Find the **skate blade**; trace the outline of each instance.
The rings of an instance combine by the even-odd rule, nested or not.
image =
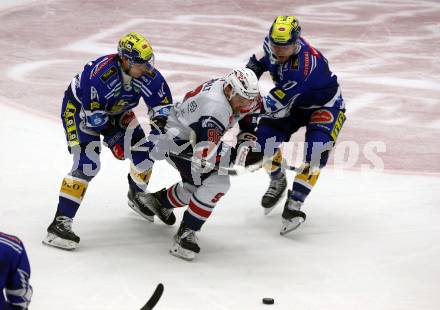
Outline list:
[[[146,219],[150,222],[154,222],[154,215],[149,216],[140,211],[140,210],[132,201],[128,201],[128,206],[134,211],[142,217]]]
[[[282,224],[280,232],[280,235],[284,235],[298,228],[304,221],[305,220],[301,217],[295,217],[290,220],[282,219]]]
[[[264,211],[264,215],[268,215],[270,212],[271,214],[271,212],[275,207],[277,205],[275,205],[269,208],[267,208],[263,207]]]
[[[179,244],[175,242],[169,252],[170,252],[170,254],[179,258],[183,259],[187,261],[191,261],[195,258],[196,254],[195,252],[182,248]]]
[[[76,249],[78,245],[78,243],[70,240],[63,239],[49,232],[45,239],[42,240],[42,243],[46,245],[58,248],[65,250],[71,251]]]

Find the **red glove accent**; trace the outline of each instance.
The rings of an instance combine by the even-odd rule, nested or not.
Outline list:
[[[125,159],[124,155],[125,156],[123,147],[119,144],[115,144],[111,149],[112,152],[115,158],[117,158],[119,160],[123,160]]]

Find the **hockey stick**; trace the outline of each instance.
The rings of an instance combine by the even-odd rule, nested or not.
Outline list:
[[[229,168],[223,167],[217,164],[214,164],[204,159],[198,159],[194,158],[192,154],[182,153],[176,154],[178,153],[168,153],[167,155],[171,158],[181,159],[193,163],[202,168],[206,168],[212,170],[218,171],[226,175],[238,175],[246,172],[243,171],[233,171],[233,170]]]
[[[272,162],[271,165],[284,168],[286,170],[298,172],[300,170],[296,167],[291,165],[276,163],[277,162]],[[263,167],[263,165],[260,161],[259,163],[257,163],[244,167],[248,172],[254,172],[258,170]],[[238,169],[234,168],[231,168],[229,169],[228,170],[228,174],[233,176],[243,174],[240,172],[236,170]]]
[[[247,166],[248,167],[242,166],[238,166],[229,168],[220,166],[218,164],[214,164],[210,162],[203,159],[195,159],[192,154],[182,153],[177,154],[175,153],[168,153],[168,157],[173,157],[178,159],[182,159],[203,167],[209,168],[209,169],[221,172],[221,173],[233,176],[241,175],[247,173],[256,171],[263,167],[263,163],[262,162]],[[283,168],[287,170],[298,171],[298,168],[294,167],[295,166],[288,165],[272,162],[272,165]]]
[[[159,283],[156,288],[152,295],[147,302],[141,309],[142,310],[149,310],[153,309],[161,297],[164,290],[164,287],[162,283]]]

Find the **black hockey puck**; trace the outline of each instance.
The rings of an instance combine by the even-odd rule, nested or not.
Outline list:
[[[274,304],[274,299],[272,298],[263,298],[262,300],[263,304],[265,304],[269,305]]]

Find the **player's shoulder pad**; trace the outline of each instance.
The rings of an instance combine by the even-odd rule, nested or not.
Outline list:
[[[142,93],[147,97],[157,96],[160,98],[160,102],[155,103],[157,104],[164,105],[172,104],[172,96],[169,87],[161,73],[156,69],[143,75],[139,79],[135,79],[134,82],[136,84],[142,89]]]
[[[214,116],[221,121],[227,123],[232,113],[232,110],[229,103],[226,99],[223,88],[224,78],[211,80],[207,83],[203,84],[204,86],[203,90],[199,93],[196,100],[200,107],[199,112],[202,115],[207,115]]]
[[[9,248],[20,254],[22,253],[23,249],[23,244],[21,240],[18,237],[10,235],[0,232],[0,247],[4,247]]]
[[[301,48],[296,58],[295,62],[292,61],[292,66],[299,70],[302,76],[306,78],[312,73],[318,64],[318,61],[322,56],[319,51],[310,45],[304,38],[300,37]]]
[[[90,80],[94,82],[94,84],[100,85],[104,84],[111,87],[110,85],[115,83],[120,80],[118,69],[119,65],[118,62],[118,58],[116,54],[112,54],[101,57],[94,61],[90,73]]]
[[[139,79],[144,85],[151,86],[156,85],[160,85],[161,82],[164,81],[164,77],[161,74],[157,69],[153,69],[152,71],[148,71],[139,78]]]

